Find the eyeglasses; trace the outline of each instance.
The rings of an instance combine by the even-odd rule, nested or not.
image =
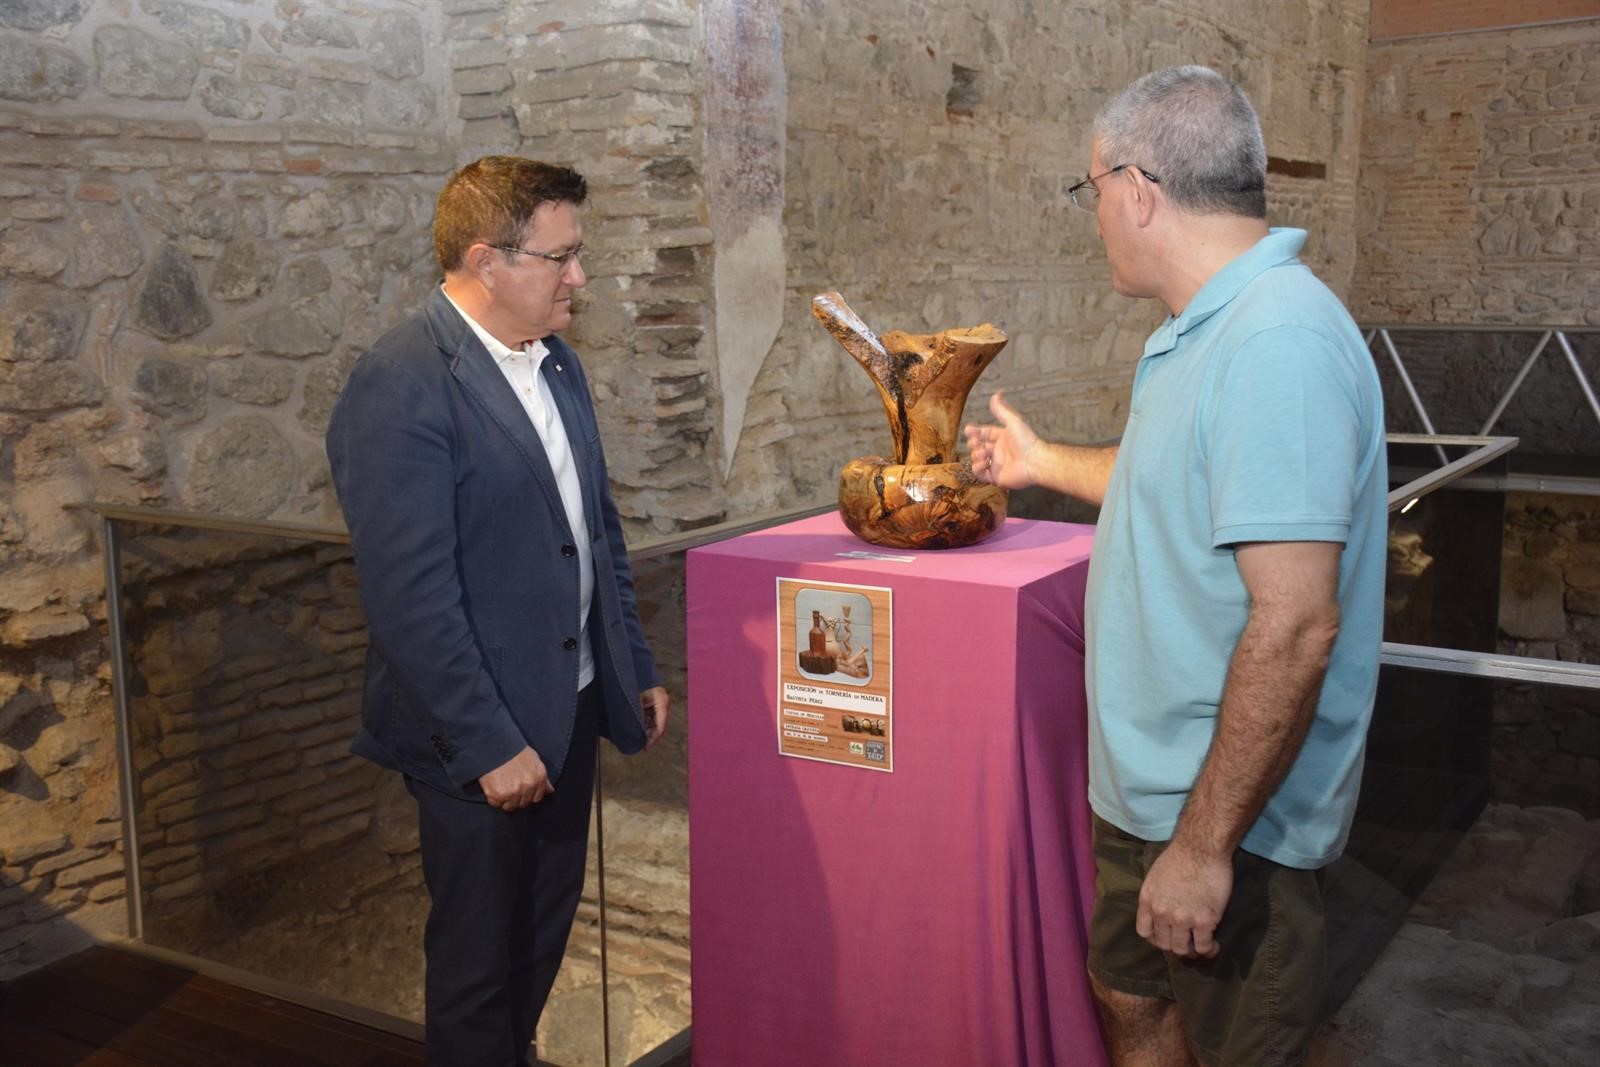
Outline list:
[[[1120,172],[1136,164],[1126,163],[1112,168],[1101,174],[1088,177],[1072,186],[1066,191],[1073,205],[1081,210],[1093,213],[1096,209],[1099,192],[1098,187],[1094,184],[1097,180]],[[1139,172],[1150,182],[1159,184],[1159,178],[1138,166]]]
[[[569,266],[579,261],[583,250],[584,245],[580,244],[570,251],[563,253],[552,253],[530,250],[512,246],[491,245],[490,247],[503,251],[531,256],[546,260],[555,263],[559,270],[564,270]]]

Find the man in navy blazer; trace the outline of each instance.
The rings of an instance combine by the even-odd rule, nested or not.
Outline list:
[[[584,370],[557,332],[571,323],[571,294],[587,281],[580,260],[585,180],[574,171],[513,157],[491,155],[452,174],[439,197],[432,233],[445,280],[416,315],[384,336],[356,364],[332,414],[326,441],[334,482],[349,527],[370,634],[361,731],[352,750],[402,774],[418,805],[423,868],[432,903],[425,935],[428,1062],[433,1067],[498,1067],[523,1063],[561,960],[582,888],[598,736],[629,754],[654,744],[666,727],[669,701],[643,636],[623,539]]]

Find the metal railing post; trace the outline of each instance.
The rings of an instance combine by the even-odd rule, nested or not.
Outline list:
[[[1387,328],[1380,328],[1377,333],[1381,338],[1409,397],[1422,422],[1425,432],[1430,435],[1438,435],[1417,390],[1397,351]],[[1443,447],[1435,445],[1435,450],[1441,464],[1449,462]]]
[[[1546,330],[1543,334],[1532,353],[1524,363],[1506,391],[1500,399],[1479,432],[1480,437],[1488,434],[1522,384],[1545,349],[1554,332]]]
[[[103,522],[103,532],[106,573],[107,623],[110,637],[115,727],[119,774],[129,935],[133,940],[144,941],[144,925],[141,864],[135,810],[137,791],[135,787],[135,769],[132,753],[132,736],[120,563],[120,533],[117,520],[106,516]]]
[[[1600,424],[1600,403],[1564,332],[1557,329],[1554,333],[1570,367],[1596,419],[1597,424]]]

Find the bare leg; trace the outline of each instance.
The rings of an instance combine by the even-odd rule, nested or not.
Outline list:
[[[1091,977],[1091,986],[1099,1008],[1107,1049],[1112,1067],[1200,1067],[1185,1037],[1177,1004],[1173,1001],[1136,996],[1107,988]]]

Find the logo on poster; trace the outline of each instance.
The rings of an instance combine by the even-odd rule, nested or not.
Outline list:
[[[886,760],[886,745],[882,742],[869,741],[865,743],[865,755],[868,760],[882,762]]]

